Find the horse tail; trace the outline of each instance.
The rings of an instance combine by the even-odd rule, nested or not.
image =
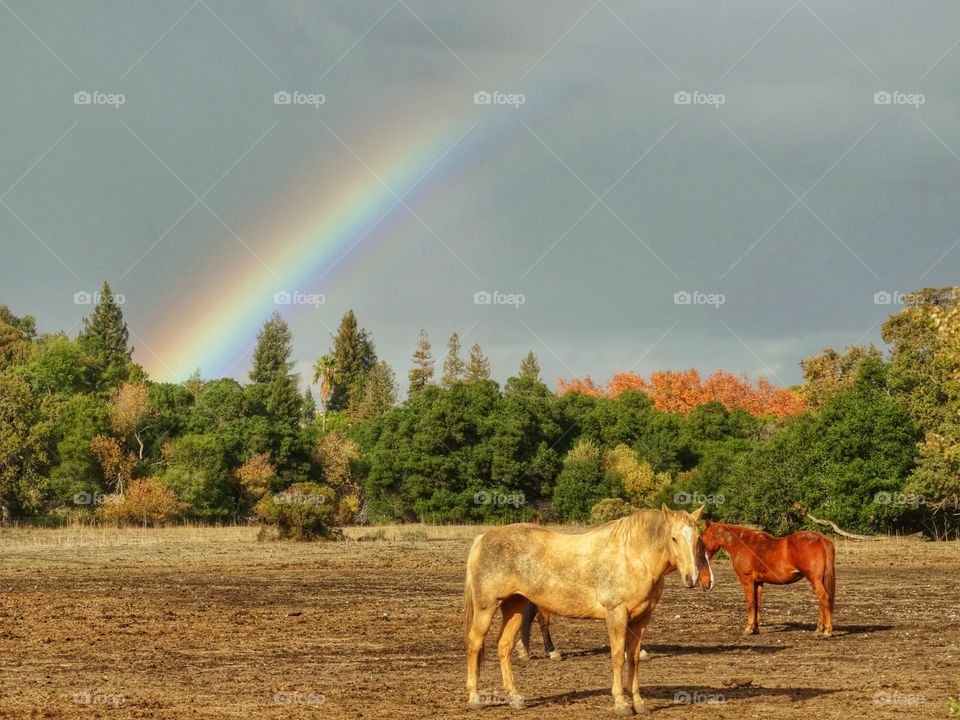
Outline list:
[[[835,546],[830,540],[826,540],[825,567],[823,580],[825,588],[828,594],[831,614],[833,611],[836,585],[835,568]]]
[[[528,601],[523,610],[522,617],[522,621],[520,637],[523,647],[528,656],[530,652],[530,644],[532,623],[535,618],[539,608],[532,602]]]
[[[464,640],[469,653],[470,632],[472,628],[474,619],[476,602],[475,598],[473,574],[473,567],[474,561],[482,535],[475,538],[468,558],[465,583],[464,598],[465,621],[464,628]],[[482,667],[484,659],[484,647],[481,645],[477,660],[477,668],[478,676]]]

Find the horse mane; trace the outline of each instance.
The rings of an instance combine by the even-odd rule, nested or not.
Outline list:
[[[747,535],[758,535],[767,538],[773,538],[774,536],[761,528],[752,526],[722,523],[715,523],[720,525],[725,529],[731,531],[738,536]]]
[[[653,509],[642,509],[609,523],[611,538],[621,540],[625,543],[643,546],[662,546],[664,542],[664,530],[666,522],[662,511]]]

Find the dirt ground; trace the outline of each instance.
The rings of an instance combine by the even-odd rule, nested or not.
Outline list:
[[[0,718],[410,718],[613,718],[608,648],[602,623],[555,618],[554,639],[566,656],[562,663],[545,658],[535,629],[535,659],[516,664],[518,683],[529,703],[525,711],[499,707],[467,712],[462,635],[462,591],[464,563],[475,528],[405,528],[354,530],[347,542],[315,544],[257,543],[254,528],[139,530],[7,530],[0,532]],[[837,543],[838,592],[834,639],[815,638],[816,602],[807,584],[767,588],[761,635],[742,638],[746,606],[727,559],[714,559],[718,586],[711,592],[685,589],[672,575],[646,638],[651,659],[642,665],[641,690],[656,718],[950,718],[946,700],[960,694],[960,543],[891,542]],[[480,686],[498,692],[499,675],[492,635]],[[728,688],[732,680],[748,681],[748,686]]]

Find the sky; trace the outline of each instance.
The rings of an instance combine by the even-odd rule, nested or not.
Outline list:
[[[37,318],[39,331],[77,333],[104,279],[121,295],[136,359],[156,381],[181,381],[199,366],[204,377],[246,377],[257,330],[277,310],[293,331],[297,369],[307,377],[346,310],[353,309],[404,387],[421,326],[430,334],[439,367],[451,331],[482,347],[499,382],[514,374],[528,349],[537,354],[545,381],[694,367],[706,375],[719,368],[788,386],[801,381],[800,360],[825,348],[872,342],[881,346],[880,327],[911,289],[956,284],[960,253],[960,4],[944,1],[857,4],[822,0],[660,3],[617,0],[250,2],[246,0],[191,0],[55,3],[0,0],[0,303]]]

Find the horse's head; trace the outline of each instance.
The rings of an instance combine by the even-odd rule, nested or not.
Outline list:
[[[703,511],[703,506],[692,513],[684,511],[673,511],[664,504],[661,509],[666,519],[670,537],[669,544],[672,565],[677,568],[684,584],[691,589],[698,584],[705,589],[710,589],[714,582],[712,570],[697,524]]]
[[[702,535],[702,540],[704,544],[706,552],[708,558],[712,559],[713,555],[721,548],[721,539],[722,523],[713,523],[709,520],[705,520],[705,529]]]

